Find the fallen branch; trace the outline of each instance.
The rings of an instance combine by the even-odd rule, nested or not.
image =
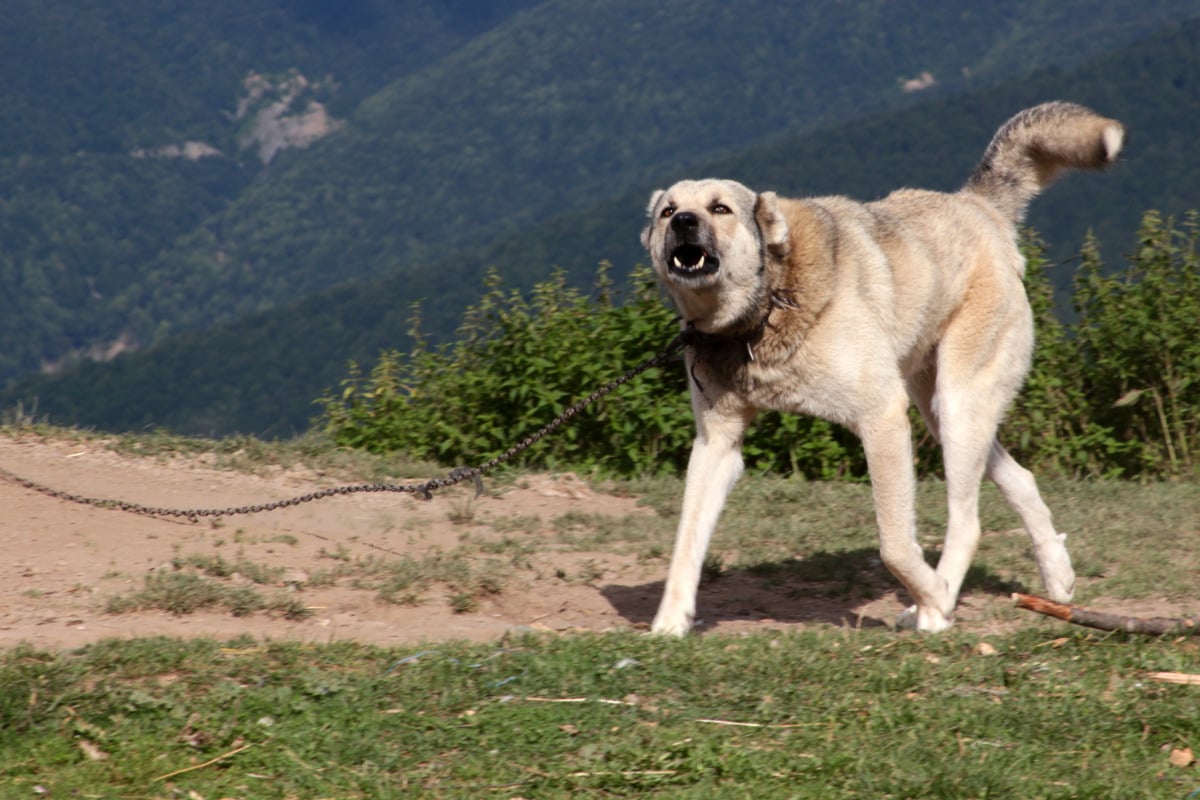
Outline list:
[[[1151,672],[1146,674],[1147,678],[1153,681],[1177,684],[1200,686],[1200,674],[1183,673],[1175,672]]]
[[[1117,631],[1153,635],[1200,635],[1200,616],[1177,618],[1139,618],[1102,612],[1074,605],[1057,603],[1038,596],[1015,593],[1012,596],[1018,607],[1063,620],[1075,624],[1107,631]]]
[[[699,723],[704,723],[725,726],[778,729],[788,729],[792,728],[822,726],[826,723],[804,723],[782,724],[774,724],[734,721],[720,719],[702,718],[695,721]]]
[[[189,772],[205,768],[246,750],[253,746],[255,743],[248,743],[200,764],[195,765],[176,770],[154,778],[151,782],[157,782]]]

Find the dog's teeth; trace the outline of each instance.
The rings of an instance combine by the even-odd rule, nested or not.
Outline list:
[[[683,268],[683,264],[677,255],[673,259],[674,266],[678,268]]]
[[[706,257],[702,254],[699,260],[694,268],[697,269],[702,269],[705,265]]]

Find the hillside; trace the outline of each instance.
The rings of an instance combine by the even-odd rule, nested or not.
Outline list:
[[[244,0],[236,4],[198,4],[169,0],[130,0],[109,4],[62,0],[9,0],[0,23],[0,65],[6,78],[0,90],[7,111],[0,123],[4,155],[51,156],[81,153],[120,153],[188,141],[204,142],[226,152],[235,151],[236,129],[228,123],[247,73],[282,74],[294,69],[318,81],[332,74],[338,84],[325,99],[335,116],[345,116],[364,98],[406,74],[426,67],[443,52],[456,49],[488,27],[468,21],[474,18],[499,23],[509,13],[535,1],[352,0],[335,3],[328,0]]]
[[[636,240],[645,199],[653,184],[648,183],[582,211],[565,214],[476,253],[370,281],[348,283],[290,306],[210,331],[183,335],[139,353],[23,384],[1,398],[7,407],[20,398],[57,420],[117,429],[159,425],[196,433],[254,432],[282,436],[303,428],[316,411],[310,401],[343,377],[347,359],[371,360],[381,347],[404,346],[410,302],[429,297],[422,312],[426,327],[443,331],[457,322],[461,308],[476,298],[484,269],[493,265],[518,284],[559,265],[584,286],[599,260],[612,259],[620,275],[641,257]],[[732,175],[755,185],[799,193],[842,192],[862,198],[876,197],[901,184],[951,189],[962,182],[997,125],[1014,110],[1048,98],[1065,97],[1090,104],[1127,122],[1133,134],[1124,161],[1107,175],[1068,177],[1033,204],[1030,221],[1062,255],[1074,253],[1089,226],[1100,233],[1109,265],[1117,266],[1146,207],[1180,214],[1200,197],[1200,170],[1194,157],[1194,109],[1200,106],[1200,21],[1192,21],[1068,71],[1049,69],[985,90],[934,99],[918,107],[878,115],[811,134],[782,137],[767,146],[693,168],[697,174]],[[1059,282],[1070,281],[1070,271],[1059,269]]]
[[[162,343],[103,365],[86,364],[57,375],[27,377],[0,396],[2,408],[21,400],[60,421],[107,428],[164,427],[215,435],[237,431],[284,436],[303,428],[314,412],[311,400],[343,375],[347,359],[370,360],[379,348],[403,345],[410,302],[424,298],[426,327],[444,337],[477,294],[485,267],[494,265],[515,285],[529,285],[557,264],[583,283],[600,259],[611,259],[621,274],[638,259],[636,235],[648,190],[684,174],[729,175],[784,192],[836,192],[869,199],[900,185],[955,187],[970,169],[998,122],[1013,110],[1052,96],[1092,103],[1130,123],[1135,132],[1127,162],[1103,179],[1068,180],[1033,207],[1031,222],[1058,246],[1057,253],[1072,253],[1088,224],[1118,242],[1134,228],[1141,211],[1154,205],[1175,212],[1197,196],[1191,151],[1197,44],[1195,23],[1172,29],[1068,71],[1057,66],[1005,82],[947,82],[911,96],[899,91],[894,77],[874,107],[901,106],[868,114],[870,99],[848,123],[763,126],[755,142],[737,151],[713,144],[708,159],[690,152],[688,133],[661,132],[690,122],[686,114],[648,126],[649,136],[665,140],[660,159],[619,179],[619,157],[612,164],[614,191],[599,191],[599,175],[541,175],[539,190],[524,195],[544,163],[523,167],[531,179],[512,178],[513,191],[451,193],[420,203],[421,180],[376,180],[369,164],[332,176],[362,154],[396,154],[385,133],[389,126],[358,126],[392,106],[385,100],[420,83],[414,76],[394,82],[362,105],[345,128],[306,149],[283,152],[268,168],[246,179],[245,171],[230,167],[210,179],[206,204],[196,204],[197,228],[175,227],[175,246],[156,258],[151,270],[125,241],[109,260],[122,266],[133,283],[108,317],[137,331],[116,327],[103,336],[103,321],[44,300],[42,317],[83,328],[95,341],[133,348],[146,340],[141,330]],[[545,4],[513,16],[447,59],[474,65],[475,51],[506,40],[563,4]],[[1015,69],[1039,38],[1021,35],[1027,25],[1010,19],[1010,35],[996,38],[983,63]],[[143,205],[91,201],[116,215],[138,208],[146,219],[187,199],[133,193]],[[423,236],[436,240],[438,225],[449,231],[457,255],[417,241]],[[338,200],[335,185],[371,200],[352,213]],[[5,341],[19,342],[23,314],[5,315]],[[1108,18],[1097,12],[1088,31],[1104,32],[1124,6],[1117,4]],[[324,224],[296,222],[320,205],[332,217]],[[104,250],[76,239],[77,263]],[[186,331],[204,320],[229,320],[211,331]],[[101,238],[110,225],[94,222],[86,230]],[[1051,48],[1059,59],[1086,49]],[[140,160],[138,168],[163,168],[164,161]],[[570,143],[547,137],[547,151]],[[30,236],[30,249],[54,236]],[[158,317],[164,306],[188,310]],[[301,191],[312,178],[323,191]],[[688,107],[683,97],[671,97],[672,107]],[[381,157],[377,174],[395,165]],[[30,193],[54,181],[30,182]],[[149,233],[145,249],[162,245]]]
[[[141,1],[109,5],[21,0],[0,25],[6,119],[0,123],[0,335],[0,386],[29,371],[58,369],[81,356],[107,358],[177,333],[240,320],[347,280],[409,271],[417,282],[424,266],[492,243],[564,212],[584,209],[649,177],[684,170],[782,135],[992,82],[1044,64],[1072,64],[1195,11],[1183,0],[997,2],[965,10],[952,0],[798,4],[669,0],[650,11],[632,0],[596,4],[582,0],[409,0],[399,3],[260,0],[220,7]],[[531,263],[526,278],[545,269]]]
[[[669,0],[648,13],[638,0],[555,0],[517,15],[426,69],[401,78],[361,104],[341,130],[302,153],[284,157],[268,178],[245,190],[215,222],[158,258],[138,304],[180,329],[230,317],[228,296],[254,298],[262,309],[350,279],[374,277],[405,269],[419,283],[425,267],[572,210],[582,210],[651,176],[677,172],[771,140],[788,131],[803,131],[970,86],[981,86],[1044,64],[1069,63],[1179,16],[1185,4],[1161,0],[1134,9],[1121,2],[996,3],[966,11],[952,0],[857,3],[728,3]],[[204,275],[226,292],[183,298],[175,287]],[[921,93],[904,92],[905,81],[928,72],[938,82]]]
[[[223,308],[227,320],[256,310],[264,299],[240,296],[237,284],[187,263],[182,273],[166,275],[152,263],[178,241],[191,241],[241,194],[271,178],[266,165],[332,131],[365,98],[471,40],[530,2],[355,0],[351,2],[252,0],[235,4],[196,4],[140,0],[110,4],[13,0],[0,18],[0,102],[6,111],[0,118],[0,338],[0,386],[27,371],[50,368],[83,352],[99,357],[157,339],[176,322],[144,298],[161,294],[162,281],[183,288],[183,303]]]

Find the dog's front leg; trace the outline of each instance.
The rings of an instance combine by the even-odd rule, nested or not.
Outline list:
[[[695,616],[696,596],[706,551],[727,496],[741,474],[743,467],[741,452],[742,438],[751,415],[741,411],[719,411],[715,408],[700,409],[695,401],[698,432],[690,457],[680,521],[663,597],[652,626],[652,633],[682,636],[690,631]]]
[[[871,416],[870,420],[860,431],[871,480],[880,538],[880,551],[883,562],[905,587],[915,602],[915,606],[902,613],[898,625],[935,632],[951,627],[953,607],[946,581],[925,561],[916,534],[915,511],[915,480],[910,426],[907,417],[908,398],[898,392],[887,409]]]

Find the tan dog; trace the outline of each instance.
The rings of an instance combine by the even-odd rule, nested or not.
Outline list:
[[[980,534],[977,492],[986,473],[1020,516],[1031,539],[1047,595],[1059,602],[1072,598],[1075,578],[1068,553],[1032,478],[996,440],[997,427],[1029,370],[1033,340],[1032,316],[1022,283],[1025,266],[1015,231],[1028,203],[1064,167],[1100,169],[1114,161],[1124,141],[1124,126],[1075,104],[1055,102],[1024,110],[1001,127],[963,189],[953,194],[904,189],[865,205],[840,196],[789,200],[722,180],[685,181],[652,195],[642,241],[663,284],[693,335],[686,355],[697,434],[689,464],[679,530],[664,594],[652,631],[682,636],[692,627],[702,562],[725,499],[742,471],[741,445],[744,432],[759,408],[811,414],[844,425],[861,437],[870,471],[883,560],[916,602],[899,621],[927,632],[947,629]],[[936,570],[926,563],[916,537],[913,454],[907,411],[910,401],[915,403],[943,448],[949,516],[944,548]]]

